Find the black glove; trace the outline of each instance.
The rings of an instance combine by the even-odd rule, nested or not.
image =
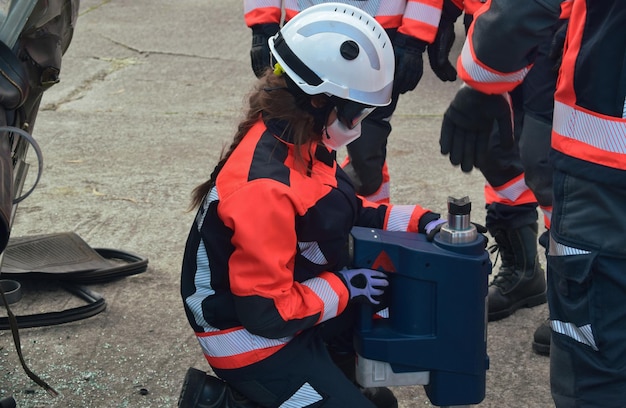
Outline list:
[[[441,81],[455,81],[457,77],[457,73],[455,68],[449,60],[449,54],[455,39],[454,22],[450,22],[441,20],[434,42],[427,47],[430,65],[432,70]]]
[[[489,145],[489,141],[495,120],[498,125],[499,144],[504,150],[512,147],[514,142],[513,129],[513,115],[508,94],[488,95],[475,90],[465,84],[457,93],[444,114],[440,138],[441,153],[449,156],[450,162],[454,165],[461,165],[462,172],[470,172],[474,166],[479,167],[484,163]]]
[[[455,67],[449,60],[449,54],[455,40],[455,31],[454,27],[455,21],[463,12],[450,1],[446,0],[443,4],[442,13],[437,33],[434,42],[427,47],[428,56],[431,68],[438,78],[443,81],[455,81],[457,77],[457,73]]]
[[[548,56],[554,63],[553,70],[558,71],[561,65],[564,47],[568,25],[569,19],[565,19],[560,22],[560,26],[556,29],[555,33],[552,38],[550,50]]]
[[[395,64],[394,89],[394,93],[402,94],[415,89],[423,74],[423,59],[422,55],[426,49],[427,43],[416,38],[400,33],[396,33],[393,43],[395,56]]]
[[[271,67],[270,56],[270,51],[268,42],[269,38],[276,34],[280,28],[279,24],[275,23],[270,23],[266,24],[260,24],[252,26],[252,44],[250,52],[252,70],[257,77],[261,77],[268,67]]]

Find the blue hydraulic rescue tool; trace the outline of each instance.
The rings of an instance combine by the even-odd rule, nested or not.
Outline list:
[[[354,336],[357,353],[357,381],[364,387],[415,385],[423,385],[430,401],[436,406],[461,406],[480,403],[485,398],[486,372],[488,368],[486,303],[491,262],[485,247],[485,238],[470,221],[471,202],[468,197],[457,199],[450,197],[448,201],[448,221],[431,241],[421,234],[354,227],[350,247],[353,267],[377,269],[387,272],[390,282],[388,316],[372,319],[373,311],[370,306],[363,306],[359,326]]]

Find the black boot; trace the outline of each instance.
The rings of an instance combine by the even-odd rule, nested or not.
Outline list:
[[[537,237],[538,225],[535,223],[515,229],[499,229],[490,231],[496,242],[501,259],[501,265],[497,274],[489,286],[488,297],[488,321],[494,321],[507,317],[520,308],[537,306],[546,302],[546,286],[545,275],[537,256]]]
[[[257,404],[252,402],[244,396],[234,390],[222,380],[195,368],[189,368],[186,374],[178,402],[178,408],[260,408]]]
[[[550,320],[546,319],[534,332],[532,347],[534,351],[538,354],[542,355],[549,356],[550,352],[551,336],[551,331]]]

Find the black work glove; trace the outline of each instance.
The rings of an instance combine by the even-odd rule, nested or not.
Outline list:
[[[457,73],[455,67],[449,60],[449,54],[455,39],[454,22],[441,20],[434,42],[427,47],[430,65],[432,70],[441,81],[455,81],[457,77]]]
[[[444,0],[441,17],[436,36],[434,42],[427,47],[428,56],[431,68],[438,78],[443,81],[455,81],[457,77],[457,73],[454,65],[449,60],[449,54],[455,40],[455,33],[454,24],[458,17],[462,14],[462,10],[457,7],[452,1]]]
[[[269,38],[276,34],[280,28],[279,24],[275,23],[270,23],[266,24],[260,24],[252,26],[252,44],[250,52],[252,69],[257,78],[263,75],[267,68],[271,67],[270,56],[270,50],[268,42]]]
[[[550,50],[548,56],[554,63],[553,69],[555,72],[559,70],[561,65],[565,42],[569,19],[567,19],[560,22],[560,26],[556,30],[551,42]]]
[[[396,33],[393,43],[395,58],[394,93],[402,94],[415,89],[423,74],[423,59],[422,55],[426,49],[427,43],[416,38],[400,33]]]
[[[457,93],[444,114],[440,138],[441,153],[449,156],[450,162],[454,165],[461,165],[462,172],[470,172],[474,166],[479,167],[484,164],[494,123],[497,122],[499,143],[504,150],[512,147],[514,142],[513,129],[513,115],[508,94],[488,95],[475,90],[465,84]]]

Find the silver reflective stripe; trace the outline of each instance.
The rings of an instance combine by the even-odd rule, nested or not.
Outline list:
[[[339,298],[337,294],[326,280],[321,278],[312,278],[301,283],[305,286],[311,289],[322,301],[324,305],[324,309],[323,314],[319,321],[322,322],[337,316],[338,312]]]
[[[201,230],[208,208],[211,203],[219,200],[219,195],[216,187],[214,186],[209,192],[209,194],[205,198],[203,202],[201,210],[197,213],[196,220],[197,230]]]
[[[514,202],[525,192],[529,190],[528,186],[526,185],[524,177],[522,175],[513,183],[509,185],[504,188],[496,188],[492,186],[492,188],[499,197],[507,199]]]
[[[281,8],[281,0],[244,0],[244,14],[245,14],[257,8],[263,8],[270,7]]]
[[[550,235],[549,251],[549,255],[554,256],[562,256],[583,255],[588,254],[591,252],[586,250],[567,246],[563,244],[559,243],[553,239],[552,235]]]
[[[572,323],[564,322],[556,320],[551,320],[551,327],[554,332],[562,334],[590,347],[595,351],[599,350],[595,342],[593,335],[591,324],[588,324],[581,327],[578,327]]]
[[[360,0],[342,0],[337,3],[348,4],[357,8],[361,9],[369,15],[374,17],[377,15],[380,5],[381,0],[370,0],[366,1]],[[297,0],[297,10],[301,11],[311,6],[319,4],[324,2],[317,0]],[[286,3],[286,8],[293,3],[291,0]],[[400,1],[397,1],[397,3],[404,3]]]
[[[372,202],[377,203],[383,200],[389,200],[390,196],[390,183],[387,181],[381,185],[381,187],[373,194],[365,197],[367,200]]]
[[[279,408],[299,408],[308,406],[322,400],[323,398],[309,383],[305,383],[286,401],[281,404]]]
[[[324,265],[328,264],[328,262],[320,248],[318,243],[314,241],[315,242],[298,242],[298,246],[300,250],[301,255],[311,262],[320,265]]]
[[[386,230],[393,231],[407,231],[412,214],[415,209],[415,206],[409,205],[392,205],[389,215],[387,223]]]
[[[558,134],[564,137],[579,141],[586,144],[607,152],[622,154],[626,154],[626,142],[624,138],[626,134],[626,122],[618,118],[612,120],[594,115],[567,105],[561,102],[555,101],[554,112],[553,130]]]
[[[185,302],[194,316],[196,324],[203,327],[208,327],[209,325],[203,316],[202,303],[204,299],[215,294],[215,292],[211,285],[211,273],[204,243],[201,240],[196,256],[196,262],[197,266],[194,278],[194,284],[196,291],[191,295],[185,299]]]
[[[470,48],[469,41],[466,41],[462,50],[461,57],[462,65],[469,74],[472,80],[483,83],[496,83],[503,82],[508,83],[521,82],[529,71],[527,67],[515,72],[507,74],[499,73],[487,70],[480,66],[474,59]]]
[[[404,14],[405,19],[410,19],[418,21],[434,27],[438,27],[441,15],[441,11],[437,8],[432,6],[415,2],[408,2],[406,10]]]
[[[217,334],[210,333],[218,329],[211,328],[206,334],[200,333],[195,334],[205,354],[209,357],[227,357],[234,356],[253,351],[277,346],[281,346],[289,342],[293,337],[291,336],[278,339],[271,339],[255,335],[242,328],[232,331],[216,333]]]

